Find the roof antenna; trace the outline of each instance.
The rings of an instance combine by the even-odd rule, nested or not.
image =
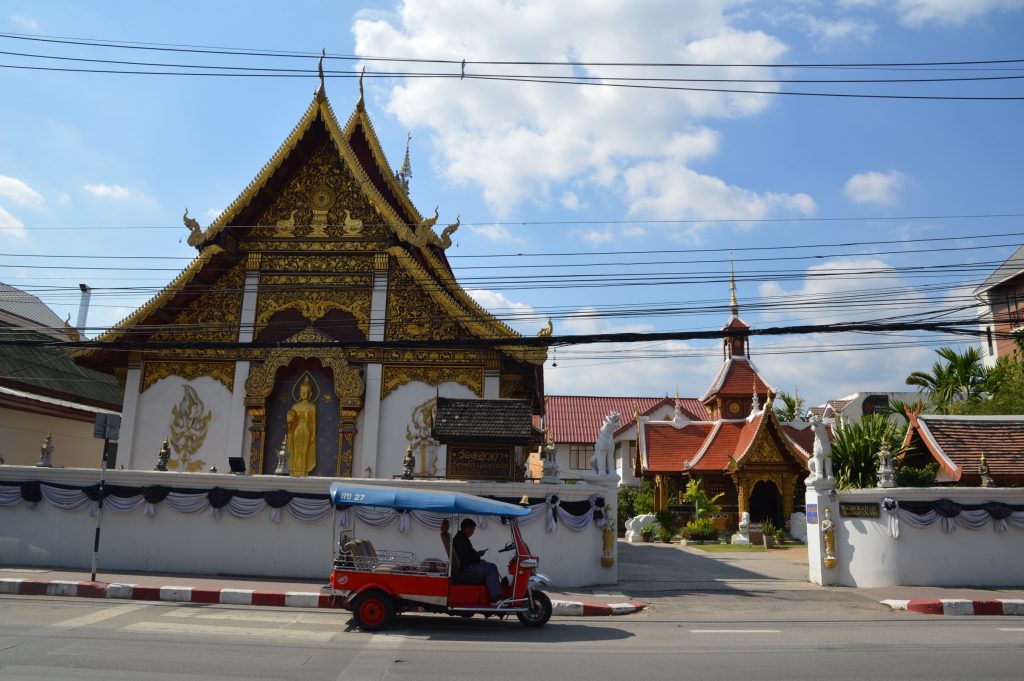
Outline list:
[[[325,56],[326,52],[326,48],[322,48],[322,53],[319,59],[318,64],[318,68],[319,84],[318,93],[323,93],[325,88],[324,83],[324,78],[323,63]]]

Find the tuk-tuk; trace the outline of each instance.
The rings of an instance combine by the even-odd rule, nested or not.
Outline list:
[[[358,628],[372,632],[387,627],[397,613],[413,611],[443,613],[453,616],[471,617],[475,614],[503,617],[514,613],[525,627],[543,626],[552,614],[551,600],[539,588],[550,580],[536,571],[539,561],[522,538],[517,519],[529,513],[529,509],[491,499],[455,492],[417,490],[333,482],[330,488],[330,497],[336,512],[352,507],[374,507],[402,512],[413,511],[425,512],[416,517],[430,526],[440,527],[461,515],[498,517],[510,530],[510,542],[498,552],[514,551],[508,563],[508,575],[502,582],[502,594],[497,604],[492,604],[482,574],[462,572],[454,568],[449,544],[440,540],[446,558],[419,561],[411,551],[377,549],[366,539],[338,538],[338,522],[333,523],[335,530],[330,593],[339,598],[341,607],[352,611]]]

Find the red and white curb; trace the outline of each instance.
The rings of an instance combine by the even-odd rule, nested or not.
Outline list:
[[[968,616],[1024,616],[1024,599],[985,599],[981,600],[959,599],[932,599],[928,600],[886,600],[880,601],[895,610],[902,610],[922,614]]]
[[[133,584],[80,581],[38,581],[19,579],[0,579],[0,594],[23,595],[38,595],[180,602],[191,603],[291,607],[308,608],[340,608],[328,594],[313,592],[287,592],[243,589],[225,589],[182,586],[153,586]],[[553,614],[563,616],[605,616],[630,614],[643,609],[646,604],[638,602],[604,604],[575,601],[552,600]]]
[[[566,616],[606,616],[631,614],[642,610],[647,604],[638,602],[612,603],[608,604],[600,603],[590,603],[579,601],[552,600],[553,615]]]
[[[0,594],[60,596],[197,603],[316,608],[337,608],[329,595],[313,592],[284,592],[259,590],[204,588],[184,586],[152,586],[133,584],[63,581],[36,581],[17,579],[0,579]]]

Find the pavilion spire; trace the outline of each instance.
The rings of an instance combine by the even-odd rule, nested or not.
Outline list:
[[[739,307],[736,294],[736,286],[733,262],[730,256],[730,289],[731,293],[730,308],[732,316],[738,317]]]
[[[407,135],[407,141],[403,163],[395,176],[407,195],[409,190],[409,181],[413,174],[411,168],[410,153],[411,131]]]

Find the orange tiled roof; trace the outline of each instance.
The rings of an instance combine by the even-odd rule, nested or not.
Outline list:
[[[954,480],[976,485],[980,478],[978,472],[981,454],[985,454],[990,470],[990,474],[998,484],[1015,483],[1024,483],[1024,416],[946,416],[921,414],[914,419],[908,432],[907,441],[916,436],[940,465]]]
[[[688,458],[698,453],[715,424],[705,422],[692,424],[678,430],[668,422],[655,421],[646,423],[644,432],[646,461],[648,470],[654,472],[682,472]]]
[[[774,394],[778,391],[763,379],[757,369],[747,357],[734,357],[726,360],[712,384],[700,399],[703,403],[716,394],[739,395],[750,396],[754,391],[756,386],[757,393],[763,397],[770,393]]]
[[[737,316],[733,316],[727,324],[723,328],[723,330],[733,330],[737,329],[744,330],[750,329],[750,326]]]

